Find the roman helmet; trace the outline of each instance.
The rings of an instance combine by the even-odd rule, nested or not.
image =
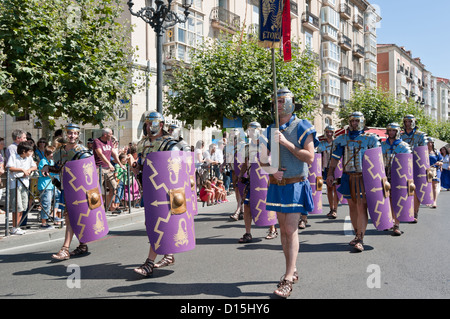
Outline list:
[[[282,88],[277,91],[277,104],[279,100],[283,105],[282,109],[283,110],[279,111],[279,116],[283,116],[294,113],[295,107],[294,100],[294,96],[293,94],[290,90],[286,88]]]
[[[397,132],[395,138],[398,139],[400,138],[400,131],[401,129],[399,124],[394,122],[390,123],[386,126],[386,133],[388,136],[388,131],[389,129],[396,130]]]
[[[261,125],[260,123],[256,121],[253,121],[249,123],[247,127],[247,134],[250,138],[252,136],[256,141],[259,137],[261,132]],[[252,134],[249,133],[252,132]]]
[[[161,127],[160,123],[164,123],[166,121],[165,120],[162,114],[158,112],[154,111],[151,111],[145,118],[145,120],[147,124],[147,128],[150,128],[150,134],[153,136],[157,136],[161,129]]]
[[[406,128],[405,125],[405,120],[411,120],[411,129],[414,129],[416,125],[416,119],[414,115],[410,114],[406,115],[405,115],[403,119],[403,124],[404,128]]]
[[[80,132],[81,130],[80,126],[76,124],[72,123],[67,123],[65,129],[66,127],[66,132],[73,131]]]
[[[325,131],[332,131],[334,136],[335,132],[335,127],[331,125],[327,125],[324,130]]]
[[[362,131],[364,129],[365,125],[365,121],[364,116],[361,112],[357,111],[352,113],[351,113],[348,120],[349,124],[349,130],[353,130],[350,124],[351,120],[359,120],[359,123],[357,129],[358,131]]]

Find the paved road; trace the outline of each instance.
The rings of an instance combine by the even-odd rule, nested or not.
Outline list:
[[[244,232],[243,221],[233,222],[228,217],[235,207],[235,202],[201,208],[195,222],[196,238],[196,248],[192,251],[176,255],[175,265],[155,271],[153,278],[141,278],[131,270],[144,261],[149,247],[144,225],[142,210],[135,210],[132,215],[109,218],[110,232],[107,237],[89,245],[90,255],[61,262],[52,262],[49,257],[60,249],[63,231],[42,231],[19,236],[0,239],[0,298],[13,298],[118,298],[188,299],[193,301],[197,299],[271,299],[273,290],[284,271],[284,260],[279,239],[265,241],[266,228],[254,228],[252,232],[255,241],[249,244],[238,244],[237,240]],[[418,224],[401,224],[402,236],[393,238],[388,231],[378,231],[370,224],[365,239],[365,252],[353,253],[348,243],[352,238],[347,206],[340,206],[337,220],[329,220],[323,215],[309,216],[309,224],[305,230],[300,230],[300,252],[297,265],[300,272],[300,281],[295,285],[291,299],[369,298],[436,298],[450,298],[450,256],[447,251],[450,244],[450,212],[450,192],[444,191],[440,194],[437,209],[422,207]],[[77,244],[76,239],[71,248]]]

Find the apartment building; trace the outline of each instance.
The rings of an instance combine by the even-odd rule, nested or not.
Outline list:
[[[420,58],[414,58],[411,51],[409,51],[404,47],[400,47],[395,44],[377,44],[377,56],[378,66],[377,70],[378,82],[378,86],[383,89],[391,92],[395,94],[397,98],[404,101],[409,100],[413,100],[425,109],[425,112],[435,118],[437,118],[437,106],[435,93],[437,82],[433,78],[430,72],[426,70],[425,65],[421,62]]]
[[[315,115],[314,124],[320,134],[327,124],[339,125],[338,110],[349,101],[354,85],[377,85],[377,59],[376,24],[381,18],[367,0],[290,0],[291,8],[291,35],[293,43],[297,42],[301,48],[310,50],[320,61],[320,68],[318,78],[321,85],[321,106]],[[207,37],[212,38],[218,37],[221,32],[235,33],[245,27],[246,32],[258,34],[259,26],[259,0],[194,0],[187,23],[174,25],[164,34],[163,55],[164,72],[169,72],[176,62],[190,63],[189,52],[195,49],[196,45]],[[127,1],[123,0],[124,13],[123,22],[130,21],[134,26],[134,32],[130,35],[131,45],[139,47],[138,56],[134,62],[136,77],[132,80],[143,85],[144,89],[133,96],[130,101],[120,101],[120,103],[129,103],[129,111],[119,115],[119,120],[115,123],[104,123],[113,129],[122,146],[137,140],[142,136],[142,124],[143,114],[156,108],[156,36],[152,28],[139,18],[131,15],[128,10]],[[20,121],[7,117],[3,131],[9,135],[12,125],[21,127],[32,133],[34,137],[39,136],[39,129],[33,128],[33,121]],[[218,130],[210,128],[200,136],[191,129],[185,128],[183,133],[190,144],[203,137],[207,144],[219,134]],[[83,139],[99,136],[97,127],[84,126]],[[150,0],[134,0],[135,11],[150,4]],[[182,14],[181,0],[173,0],[172,10]],[[151,75],[147,83],[138,75],[143,73]]]
[[[450,117],[450,79],[435,77],[436,85],[436,120],[441,121],[448,121]]]

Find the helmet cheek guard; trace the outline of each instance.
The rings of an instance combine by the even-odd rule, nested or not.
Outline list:
[[[280,116],[283,116],[294,113],[295,108],[294,97],[294,96],[290,90],[286,88],[284,88],[277,91],[277,103],[280,104],[280,102],[283,106],[279,113]]]
[[[150,130],[150,135],[155,136],[160,132],[161,128],[161,127],[160,123],[164,123],[164,118],[161,113],[157,112],[151,112],[146,116],[145,120]]]
[[[359,120],[358,127],[355,129],[359,131],[365,130],[364,129],[365,125],[365,121],[364,116],[361,112],[354,112],[350,115],[349,120],[349,129],[352,130],[353,130],[351,123],[352,120]]]

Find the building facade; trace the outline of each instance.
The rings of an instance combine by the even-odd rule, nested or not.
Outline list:
[[[377,85],[377,51],[376,24],[381,18],[367,0],[291,0],[291,39],[303,49],[311,51],[320,61],[320,69],[317,76],[321,87],[321,105],[315,114],[314,125],[319,133],[323,131],[324,126],[328,124],[339,125],[338,111],[340,107],[345,105],[350,98],[354,86],[363,85]],[[189,53],[206,38],[217,38],[221,32],[235,33],[245,27],[246,33],[257,33],[259,29],[259,0],[193,0],[188,21],[183,24],[178,24],[167,30],[164,36],[163,55],[164,71],[169,73],[174,63],[184,62],[188,64],[190,60]],[[122,101],[118,103],[129,103],[128,111],[119,115],[119,120],[114,123],[103,123],[113,129],[122,146],[142,138],[142,120],[145,113],[156,109],[156,36],[152,28],[139,18],[132,16],[128,10],[127,1],[123,0],[123,23],[131,22],[134,26],[134,31],[130,35],[131,45],[139,47],[138,54],[133,63],[136,75],[133,81],[138,82],[144,88],[132,97],[131,101]],[[34,128],[33,119],[22,121],[6,116],[4,120],[3,134],[9,144],[11,127],[20,127],[32,133],[34,137],[39,137],[39,129]],[[206,144],[218,137],[219,130],[212,128],[200,133],[191,128],[184,128],[183,135],[192,146],[200,138],[205,140]],[[87,126],[83,129],[83,140],[98,136],[98,128]],[[133,0],[136,10],[150,4],[150,0]],[[181,0],[173,0],[172,9],[182,14]],[[143,80],[142,73],[150,75],[147,80]]]

